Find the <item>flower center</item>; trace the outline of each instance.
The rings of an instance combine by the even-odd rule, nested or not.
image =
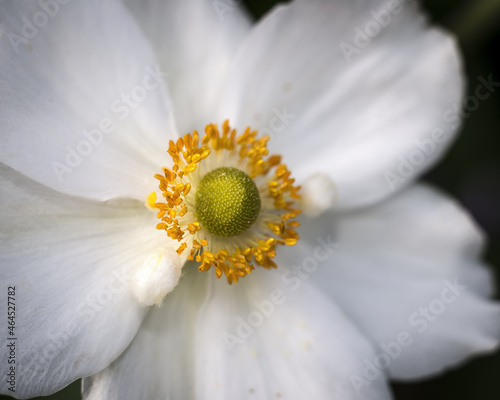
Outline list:
[[[247,128],[240,136],[225,120],[221,130],[213,124],[205,126],[205,134],[201,139],[197,131],[170,142],[168,152],[173,162],[171,169],[163,167],[163,173],[154,175],[160,181],[159,190],[165,201],[158,201],[156,191],[147,198],[147,204],[158,211],[159,222],[156,228],[166,232],[169,238],[178,242],[177,253],[199,263],[198,269],[205,272],[214,267],[218,279],[224,274],[230,284],[254,271],[254,263],[268,269],[278,267],[274,261],[278,246],[294,246],[300,238],[295,229],[301,225],[295,219],[302,211],[295,206],[299,198],[299,188],[279,155],[269,155],[267,144],[269,136],[258,137],[257,132]]]
[[[202,179],[198,186],[195,198],[195,206],[197,215],[202,227],[215,236],[224,237],[234,237],[244,232],[257,220],[261,206],[261,201],[258,189],[254,181],[245,172],[233,167],[220,167],[206,174]]]

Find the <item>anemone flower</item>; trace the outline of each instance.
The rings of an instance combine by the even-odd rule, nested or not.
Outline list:
[[[18,398],[47,395],[82,377],[84,399],[377,399],[391,399],[388,379],[414,379],[433,375],[475,354],[495,349],[500,335],[500,306],[491,300],[491,278],[479,258],[483,236],[461,207],[431,187],[411,183],[440,157],[458,129],[457,107],[464,89],[460,58],[453,37],[429,25],[413,2],[298,0],[277,7],[254,25],[237,3],[202,0],[129,2],[48,0],[1,2],[2,37],[0,53],[1,271],[4,295],[8,297],[8,338],[1,351],[5,374],[0,391]]]

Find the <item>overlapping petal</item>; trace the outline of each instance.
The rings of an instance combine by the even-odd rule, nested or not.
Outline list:
[[[435,163],[452,138],[458,124],[458,117],[449,114],[461,99],[463,88],[460,57],[454,39],[439,29],[430,27],[413,2],[403,2],[397,11],[391,11],[391,1],[364,1],[298,0],[287,5],[278,7],[259,22],[245,40],[229,72],[218,114],[218,119],[229,118],[233,124],[241,129],[249,125],[273,137],[269,145],[271,150],[281,154],[299,181],[304,181],[312,174],[321,172],[330,176],[337,188],[338,200],[337,207],[347,208],[374,203],[390,195],[394,190],[402,188]],[[400,176],[401,157],[406,160],[410,159],[410,164]],[[347,45],[356,50],[351,55],[343,48]]]
[[[133,0],[125,0],[126,3],[155,48],[162,67],[167,73],[166,78],[174,104],[177,125],[181,134],[188,133],[195,129],[202,130],[208,123],[213,122],[218,105],[221,101],[221,87],[225,80],[230,63],[247,33],[251,28],[250,20],[241,2],[230,2],[207,0],[151,0],[138,2]]]
[[[27,1],[1,2],[2,25],[5,35],[0,45],[0,134],[2,142],[0,149],[0,161],[10,166],[35,180],[64,193],[101,200],[117,197],[130,197],[142,200],[157,186],[154,177],[165,161],[163,154],[170,138],[176,138],[172,115],[172,106],[164,85],[163,77],[164,71],[159,67],[153,50],[126,8],[118,1],[90,1],[69,2],[65,4]],[[48,9],[41,5],[52,4]]]
[[[113,205],[75,199],[54,191],[34,182],[6,166],[0,166],[0,221],[0,273],[5,294],[9,287],[15,287],[12,301],[15,305],[15,325],[14,332],[16,351],[16,397],[25,398],[49,394],[61,389],[76,379],[96,373],[116,359],[132,340],[145,315],[145,308],[140,307],[129,286],[129,278],[148,256],[164,246],[163,235],[154,229],[156,217],[139,202],[129,202]],[[7,359],[8,347],[3,345],[0,352],[3,359]],[[2,393],[9,394],[6,384],[1,384]]]
[[[282,255],[287,258],[281,261],[292,263],[304,273],[311,268],[310,279],[332,297],[372,341],[379,346],[378,353],[390,356],[388,368],[390,376],[397,379],[412,379],[435,374],[475,354],[492,351],[497,347],[500,334],[500,305],[488,298],[492,295],[492,279],[479,257],[483,242],[481,234],[462,208],[444,196],[425,186],[416,186],[403,192],[387,203],[345,215],[328,215],[320,220],[308,221],[303,228],[310,234],[303,234],[302,246]],[[332,241],[338,246],[326,260],[306,260],[318,245],[318,238],[327,242]]]
[[[119,359],[103,372],[85,381],[84,396],[85,400],[133,398],[138,400],[156,398],[217,399],[249,398],[260,399],[280,398],[351,399],[391,399],[385,379],[379,379],[363,391],[358,391],[355,376],[363,376],[363,360],[375,356],[374,350],[344,314],[329,300],[307,282],[301,282],[301,287],[292,289],[284,277],[285,268],[278,271],[257,271],[236,285],[229,286],[226,282],[197,272],[187,273],[177,290],[168,297],[165,307],[152,310],[133,343]],[[194,268],[189,264],[184,268]]]

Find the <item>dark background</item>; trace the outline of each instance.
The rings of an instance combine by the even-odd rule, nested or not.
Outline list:
[[[462,129],[462,133],[444,160],[424,178],[438,186],[458,199],[471,213],[489,236],[489,244],[485,253],[486,260],[492,265],[499,288],[500,286],[500,213],[498,209],[500,202],[500,89],[488,99],[480,102],[480,107],[467,118]],[[481,75],[486,80],[491,73],[494,81],[500,81],[500,0],[429,0],[422,2],[433,20],[456,34],[460,42],[464,56],[469,83],[469,93],[472,94]],[[500,351],[493,355],[480,357],[437,378],[416,383],[393,383],[393,391],[397,400],[410,400],[414,399],[495,400],[500,399]],[[258,19],[278,1],[272,0],[242,1]],[[44,399],[64,400],[80,399],[80,384],[79,380],[57,394]],[[0,395],[0,400],[9,398]]]

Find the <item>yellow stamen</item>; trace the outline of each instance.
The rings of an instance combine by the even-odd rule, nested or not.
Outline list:
[[[181,243],[176,252],[180,255],[190,247],[188,259],[198,262],[200,271],[206,271],[213,267],[218,278],[225,275],[229,283],[238,282],[239,278],[246,276],[254,270],[254,263],[268,269],[278,267],[272,259],[276,256],[277,246],[294,246],[300,237],[295,230],[301,225],[294,219],[302,212],[295,207],[295,201],[300,199],[299,189],[286,166],[279,155],[269,155],[267,144],[269,137],[258,137],[257,132],[247,128],[239,137],[226,119],[222,127],[222,133],[215,124],[205,126],[205,135],[200,139],[197,130],[169,143],[168,153],[173,161],[172,169],[164,168],[162,174],[154,175],[158,179],[164,202],[159,202],[155,192],[149,195],[146,202],[149,207],[158,209],[158,217],[161,221],[156,229],[165,230],[170,238]],[[222,167],[238,168],[253,179],[260,193],[262,207],[256,222],[236,237],[218,237],[204,229],[198,217],[194,201],[197,187],[203,177],[210,171]]]

